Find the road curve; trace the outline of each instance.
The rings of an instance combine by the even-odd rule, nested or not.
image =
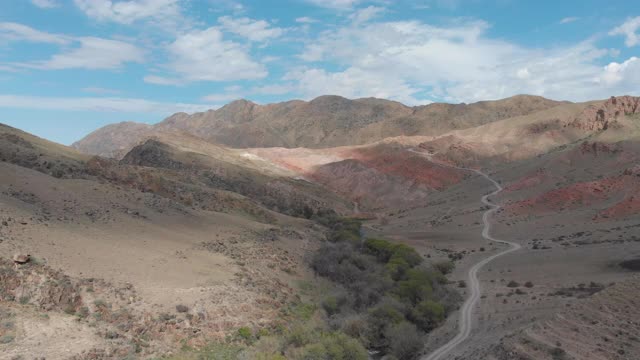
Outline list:
[[[490,218],[492,214],[499,210],[500,206],[492,203],[488,198],[499,193],[503,190],[502,186],[496,181],[483,172],[478,170],[454,166],[440,164],[438,165],[474,172],[491,182],[495,186],[496,190],[481,197],[481,202],[491,207],[483,215],[483,219],[484,227],[482,233],[482,237],[487,240],[509,245],[509,248],[482,260],[474,265],[468,272],[468,287],[470,290],[470,294],[460,310],[458,326],[459,330],[457,335],[447,343],[431,353],[422,358],[422,360],[440,360],[469,337],[472,329],[472,317],[474,308],[478,302],[481,294],[480,285],[477,274],[480,269],[491,261],[521,248],[520,244],[504,240],[497,239],[491,236],[490,232],[491,228]]]

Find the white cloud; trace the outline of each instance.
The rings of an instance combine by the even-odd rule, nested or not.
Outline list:
[[[227,102],[240,99],[244,97],[243,95],[243,87],[236,85],[231,85],[233,86],[228,86],[224,88],[224,93],[220,93],[207,95],[202,98],[202,100],[210,102],[221,103]]]
[[[368,7],[361,9],[356,10],[354,13],[349,16],[349,18],[353,23],[358,24],[366,22],[376,17],[386,10],[383,7],[369,6]]]
[[[69,69],[73,68],[94,69],[115,69],[121,67],[124,63],[131,62],[141,63],[144,58],[144,54],[142,50],[131,44],[120,41],[91,37],[77,38],[81,46],[53,56],[50,60],[32,63],[25,66],[43,69]]]
[[[314,5],[322,7],[337,9],[351,9],[357,4],[361,2],[361,0],[305,0]]]
[[[143,51],[134,45],[122,41],[91,37],[75,37],[43,32],[21,24],[13,23],[0,23],[0,40],[33,42],[38,43],[47,43],[64,46],[63,52],[53,55],[49,60],[39,61],[17,62],[3,64],[4,67],[17,68],[50,69],[56,70],[61,69],[81,68],[86,69],[116,69],[128,62],[142,62],[144,57]]]
[[[112,95],[121,93],[121,91],[113,89],[111,89],[100,87],[86,87],[81,90],[88,93],[90,93],[105,95]]]
[[[223,16],[218,19],[223,29],[227,31],[246,38],[251,41],[260,42],[270,39],[280,37],[284,32],[283,28],[273,27],[266,21],[262,20],[256,20],[245,17],[235,19],[229,16]]]
[[[318,21],[318,20],[308,17],[304,16],[306,17],[300,17],[295,19],[296,22],[299,23],[306,24],[317,23]]]
[[[69,43],[71,41],[71,37],[62,35],[43,32],[21,24],[9,22],[0,22],[0,39],[11,41],[24,41],[40,43],[48,43],[61,45]]]
[[[273,85],[256,86],[251,89],[251,93],[261,95],[282,95],[290,93],[294,91],[295,89],[294,85],[290,84],[271,84]]]
[[[139,113],[148,113],[163,114],[179,112],[192,112],[205,111],[212,108],[212,105],[204,104],[168,103],[163,103],[143,99],[108,97],[54,97],[26,96],[7,94],[0,94],[0,108],[15,108],[49,110],[77,111],[114,112]]]
[[[448,26],[434,26],[417,21],[351,23],[344,27],[322,33],[318,39],[311,39],[299,57],[307,62],[323,64],[292,72],[283,80],[298,81],[301,92],[307,96],[332,93],[349,97],[370,96],[382,96],[410,103],[419,103],[433,99],[456,102],[466,102],[502,98],[522,93],[534,94],[558,99],[581,100],[604,98],[620,90],[615,86],[602,86],[603,67],[599,64],[611,51],[597,48],[591,40],[568,47],[539,49],[527,48],[507,41],[490,38],[487,34],[489,25],[483,21],[460,20]],[[327,65],[341,70],[328,72]]]
[[[184,85],[185,81],[181,79],[177,78],[171,78],[162,76],[154,75],[148,75],[143,78],[144,82],[157,85],[171,85],[175,86]]]
[[[344,71],[331,73],[318,68],[293,70],[283,78],[288,81],[295,81],[295,90],[300,93],[307,99],[311,99],[323,95],[331,94],[351,98],[373,97],[397,100],[412,105],[425,104],[431,101],[424,99],[418,99],[414,96],[420,89],[413,87],[402,79],[387,76],[383,74],[375,74],[355,67],[351,67]]]
[[[265,66],[251,59],[247,48],[237,43],[224,40],[222,32],[214,26],[205,30],[192,32],[179,36],[167,49],[171,58],[170,62],[167,66],[173,73],[168,77],[152,75],[145,77],[145,82],[164,85],[172,85],[197,81],[225,81],[258,79],[266,77],[268,74]]]
[[[222,94],[211,94],[203,97],[202,100],[211,102],[220,103],[231,102],[229,101],[237,100],[243,98],[243,96],[239,94],[231,93],[224,93]]]
[[[209,2],[213,7],[208,10],[215,12],[226,12],[230,11],[234,13],[234,14],[238,14],[242,13],[246,11],[246,7],[239,2],[232,0],[209,0]]]
[[[638,89],[638,84],[640,84],[640,58],[632,57],[621,63],[612,62],[604,67],[604,73],[600,79],[603,85],[609,87],[616,87],[618,89],[618,94],[629,93],[637,93]]]
[[[580,19],[577,17],[565,17],[558,22],[561,24],[566,24],[574,22]]]
[[[526,79],[530,78],[531,74],[530,74],[528,69],[526,68],[522,68],[517,70],[516,76],[520,79]]]
[[[610,31],[609,35],[613,36],[617,35],[621,35],[625,36],[625,44],[629,47],[635,46],[640,44],[640,36],[637,32],[640,28],[640,16],[628,19],[627,21],[618,27]]]
[[[77,7],[81,10],[89,17],[101,21],[110,21],[123,24],[131,24],[138,21],[147,20],[152,20],[155,22],[164,24],[169,23],[174,23],[181,18],[180,0],[130,0],[126,1],[108,0],[74,0]]]
[[[57,1],[53,0],[31,0],[31,3],[36,6],[40,8],[47,9],[54,8],[60,6],[60,5]]]

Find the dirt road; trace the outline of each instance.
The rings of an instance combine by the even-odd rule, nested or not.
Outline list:
[[[482,260],[471,267],[468,273],[468,279],[470,294],[460,310],[460,319],[458,324],[459,330],[457,335],[447,343],[421,359],[425,360],[438,360],[442,359],[470,336],[473,323],[473,311],[480,298],[481,292],[480,285],[477,274],[480,269],[491,261],[521,248],[519,244],[505,240],[496,239],[490,235],[491,225],[490,218],[492,214],[499,210],[500,206],[492,203],[489,198],[499,193],[503,190],[502,186],[496,181],[486,174],[478,170],[454,166],[440,164],[438,165],[474,172],[491,182],[495,186],[496,190],[491,193],[485,195],[481,198],[481,202],[491,207],[483,213],[483,221],[484,225],[482,233],[483,238],[490,241],[506,244],[509,248]]]

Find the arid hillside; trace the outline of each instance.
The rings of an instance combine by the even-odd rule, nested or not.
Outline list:
[[[80,360],[166,355],[177,348],[199,349],[216,339],[242,345],[250,359],[257,351],[302,360],[306,342],[295,337],[338,330],[370,349],[418,359],[454,337],[458,329],[458,292],[468,296],[468,271],[481,260],[505,249],[495,238],[519,244],[519,250],[499,258],[477,272],[482,294],[474,310],[471,336],[442,359],[475,359],[480,354],[488,359],[631,359],[640,349],[621,322],[637,291],[637,263],[640,259],[640,105],[640,98],[626,96],[584,103],[561,103],[525,96],[494,102],[414,108],[376,99],[349,100],[332,97],[262,106],[239,100],[217,111],[193,115],[177,114],[155,126],[122,123],[96,131],[73,149],[43,140],[7,126],[0,126],[0,252],[30,254],[33,260],[26,266],[13,265],[7,257],[0,260],[0,317],[13,325],[0,329],[1,350],[16,356],[29,349],[60,358],[68,350]],[[497,188],[487,179],[492,178],[504,189],[489,199],[501,208],[489,217],[493,242],[482,238],[488,206],[479,199]],[[318,322],[313,329],[282,329],[292,316]],[[71,350],[59,346],[61,336],[79,339]],[[314,288],[315,306],[296,308]],[[283,331],[280,338],[259,337],[270,331]],[[58,335],[36,342],[43,332]],[[239,339],[238,328],[250,329]],[[80,319],[71,325],[68,314]]]
[[[0,125],[0,272],[0,348],[9,359],[26,355],[56,359],[111,359],[156,357],[184,346],[203,346],[242,327],[255,329],[270,328],[283,319],[280,311],[295,300],[294,283],[308,276],[309,270],[304,261],[324,237],[324,228],[306,219],[321,211],[350,210],[350,206],[317,185],[292,179],[285,171],[233,151],[181,138],[179,142],[151,140],[134,149],[121,161],[83,155],[75,150],[46,141],[10,127]],[[12,254],[29,254],[31,260],[20,268],[11,261]]]
[[[72,146],[88,154],[120,158],[131,148],[148,137],[163,132],[182,132],[197,136],[208,141],[236,148],[261,147],[277,147],[294,148],[298,147],[323,148],[371,143],[395,136],[439,135],[451,130],[469,128],[499,120],[532,113],[554,107],[563,103],[533,96],[518,96],[502,100],[481,102],[470,104],[433,104],[415,107],[409,107],[397,102],[372,98],[352,100],[336,96],[323,96],[310,101],[294,101],[265,105],[260,105],[244,100],[235,101],[219,109],[191,115],[178,113],[153,126],[133,123],[122,123],[103,127],[76,143]]]

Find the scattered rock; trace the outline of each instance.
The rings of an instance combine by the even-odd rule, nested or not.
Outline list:
[[[24,264],[30,261],[30,255],[20,254],[14,254],[13,259],[14,263],[17,264]]]

